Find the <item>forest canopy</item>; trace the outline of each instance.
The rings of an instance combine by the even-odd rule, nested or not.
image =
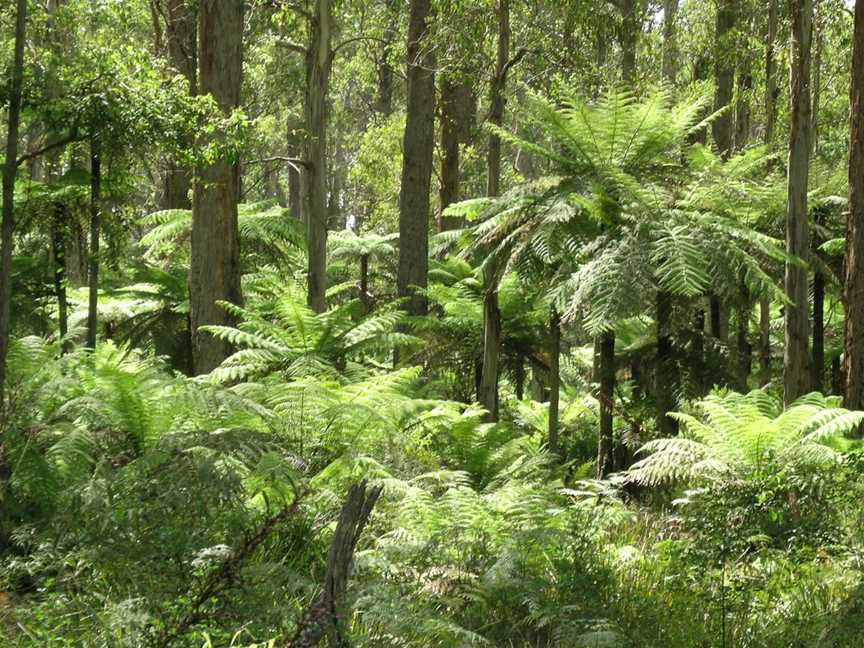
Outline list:
[[[3,144],[0,226],[0,644],[19,647],[507,648],[858,648],[864,628],[864,0],[9,0],[0,6],[0,140]]]

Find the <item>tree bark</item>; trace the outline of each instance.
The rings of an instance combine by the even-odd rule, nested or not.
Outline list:
[[[459,224],[456,219],[444,216],[444,212],[448,206],[460,200],[460,138],[462,127],[462,116],[460,112],[463,107],[460,94],[465,91],[457,80],[445,77],[441,83],[441,164],[439,197],[440,209],[437,228],[439,232],[457,228]]]
[[[664,0],[663,44],[662,73],[663,80],[671,86],[674,86],[677,76],[679,53],[677,43],[677,27],[676,22],[679,5],[679,0]]]
[[[705,310],[702,308],[697,308],[694,313],[693,320],[693,334],[691,346],[691,361],[694,367],[694,385],[696,397],[702,397],[707,392],[705,369],[704,341],[705,331]]]
[[[427,301],[423,292],[427,286],[431,176],[432,172],[434,141],[435,91],[434,57],[428,33],[432,16],[431,0],[411,0],[407,51],[408,81],[407,113],[403,147],[403,164],[400,197],[400,213],[399,258],[397,280],[399,297],[406,300],[405,308],[411,315],[422,315],[427,313]]]
[[[314,9],[310,23],[310,43],[306,53],[306,94],[304,108],[306,134],[305,143],[305,155],[306,167],[302,175],[307,231],[308,258],[307,279],[307,304],[316,312],[326,311],[327,276],[326,271],[326,251],[328,220],[326,159],[329,85],[332,66],[332,40],[333,20],[330,0],[315,0]]]
[[[14,226],[14,187],[17,170],[18,143],[22,96],[24,57],[26,33],[27,0],[17,0],[15,31],[14,53],[9,90],[8,128],[2,179],[2,217],[0,217],[0,414],[4,408],[4,394],[11,323],[12,257]],[[0,462],[5,460],[0,456]]]
[[[479,401],[489,414],[488,418],[492,421],[498,421],[498,377],[501,334],[501,319],[498,303],[497,280],[488,269],[484,273],[484,283],[485,287],[483,307],[484,323],[483,357],[479,391]]]
[[[597,473],[599,479],[603,479],[614,471],[614,455],[613,414],[615,378],[615,333],[610,331],[602,333],[600,341],[600,389],[599,393],[600,419],[600,426],[598,444]]]
[[[765,91],[766,89],[765,104],[766,109],[765,142],[769,146],[773,145],[777,110],[777,101],[779,92],[776,79],[775,45],[777,36],[778,18],[777,0],[769,0],[768,15],[768,25],[766,41],[765,76],[766,82]]]
[[[736,375],[737,379],[736,389],[743,393],[748,391],[748,385],[752,367],[752,348],[749,339],[749,329],[752,304],[749,291],[742,281],[741,292],[741,305],[738,316],[737,339],[737,368]]]
[[[398,18],[398,6],[396,0],[384,0],[387,24],[384,30],[380,55],[377,68],[378,81],[376,103],[376,111],[383,116],[388,117],[392,112],[393,81],[394,70],[390,59],[392,55],[393,43],[396,39]]]
[[[732,154],[733,142],[731,103],[733,92],[734,68],[732,53],[734,49],[731,42],[731,37],[736,18],[734,0],[719,0],[716,18],[715,45],[715,88],[714,111],[725,109],[723,113],[715,119],[712,125],[712,135],[718,152],[724,160]]]
[[[489,120],[491,124],[499,127],[503,126],[503,120],[506,103],[506,97],[505,93],[506,85],[507,67],[509,58],[511,33],[510,24],[510,9],[509,0],[499,0],[498,13],[498,28],[497,57],[495,74],[490,87],[490,99]],[[501,164],[501,137],[493,132],[489,137],[487,160],[487,196],[500,196]]]
[[[786,248],[788,253],[806,262],[809,255],[809,238],[807,192],[808,188],[810,139],[810,70],[812,27],[812,0],[790,2],[792,21],[790,75],[790,127],[786,229]],[[809,353],[808,349],[809,309],[808,297],[809,287],[807,268],[787,262],[784,283],[786,293],[792,301],[785,310],[784,383],[784,398],[787,406],[809,390]]]
[[[92,350],[96,349],[98,322],[98,294],[99,282],[101,219],[101,148],[100,135],[91,135],[90,146],[91,163],[90,182],[90,241],[88,255],[88,307],[87,330],[87,347]]]
[[[66,338],[68,333],[68,308],[66,286],[66,257],[65,253],[66,223],[68,216],[65,205],[61,202],[57,202],[53,207],[51,230],[51,240],[54,269],[53,275],[55,296],[57,300],[58,312],[58,325],[59,337],[63,340],[62,349],[65,353],[67,344]]]
[[[656,296],[657,369],[655,376],[655,391],[657,407],[657,428],[661,436],[668,437],[676,434],[678,426],[676,421],[667,415],[675,409],[675,379],[676,371],[673,353],[672,324],[672,294],[659,290]]]
[[[560,362],[561,342],[560,317],[557,309],[553,306],[550,317],[550,387],[548,429],[548,444],[550,453],[563,457],[560,447],[559,438],[560,381]]]
[[[361,303],[363,304],[365,313],[369,313],[371,310],[371,299],[368,286],[369,264],[369,254],[363,254],[360,258],[360,273],[359,296]]]
[[[850,98],[851,111],[850,126],[849,191],[849,206],[846,227],[845,273],[844,286],[845,316],[845,349],[844,370],[846,383],[845,388],[845,407],[855,410],[864,410],[864,0],[858,0],[855,6],[852,68]]]
[[[168,55],[172,68],[184,76],[187,81],[189,92],[194,95],[197,90],[197,11],[193,3],[188,0],[167,0],[166,30]],[[192,177],[190,169],[174,160],[169,160],[164,189],[164,205],[166,209],[191,209],[192,203],[190,196]]]
[[[771,314],[771,303],[769,298],[763,296],[760,300],[760,382],[763,386],[767,384],[771,381],[771,362],[772,356],[770,336]]]
[[[217,301],[240,304],[242,300],[240,281],[240,250],[237,207],[240,191],[239,166],[226,159],[219,159],[199,169],[194,187],[190,280],[190,310],[193,341],[193,361],[195,374],[207,373],[219,365],[231,352],[230,344],[198,330],[202,325],[232,325],[236,320]],[[244,10],[243,0],[202,0],[199,5],[199,81],[201,93],[212,95],[224,115],[228,115],[239,106],[242,81]]]
[[[636,72],[638,36],[641,29],[637,0],[621,0],[622,24],[620,38],[622,54],[621,68],[623,81],[628,84],[633,84]]]

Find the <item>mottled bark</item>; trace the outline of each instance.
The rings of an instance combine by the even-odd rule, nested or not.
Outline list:
[[[397,279],[399,297],[406,300],[405,309],[416,316],[427,312],[427,301],[423,292],[427,286],[431,176],[432,172],[434,141],[435,88],[434,58],[428,32],[432,15],[431,0],[411,0],[407,52],[407,111],[403,147],[403,164],[400,197],[400,214],[399,259]]]
[[[858,0],[855,7],[852,70],[850,96],[851,111],[850,126],[849,191],[849,208],[847,217],[846,234],[844,298],[845,304],[845,351],[844,370],[846,383],[845,388],[845,407],[856,410],[864,410],[864,0]]]
[[[306,54],[306,93],[304,105],[305,127],[305,159],[306,167],[302,175],[308,250],[307,283],[307,304],[317,312],[323,312],[326,308],[327,275],[326,270],[326,251],[328,224],[327,185],[327,149],[328,99],[333,53],[331,48],[333,24],[331,0],[315,0],[313,13],[310,22],[310,42]]]
[[[216,302],[223,301],[238,304],[242,302],[240,282],[240,250],[237,209],[240,192],[238,165],[226,159],[219,159],[199,169],[194,187],[190,277],[190,312],[192,332],[194,373],[199,374],[207,373],[219,365],[231,352],[230,344],[198,330],[202,325],[232,325],[236,320]],[[202,94],[210,94],[224,115],[228,115],[239,106],[242,77],[244,2],[240,0],[202,0],[199,5],[199,89]],[[220,132],[212,137],[224,137]]]
[[[614,471],[614,452],[613,413],[615,378],[615,335],[613,331],[603,333],[600,337],[599,361],[600,387],[598,397],[600,410],[597,467],[597,475],[600,479],[604,478]]]
[[[790,127],[786,229],[786,248],[789,254],[807,262],[809,255],[809,236],[807,195],[809,172],[809,132],[811,124],[810,73],[812,26],[812,0],[790,2],[792,23],[791,37],[790,84]],[[799,264],[787,262],[784,283],[785,291],[792,303],[785,307],[784,386],[784,399],[788,405],[809,390],[809,336],[808,269]]]
[[[87,335],[86,340],[88,349],[95,349],[97,341],[98,315],[98,298],[100,257],[101,213],[101,143],[98,135],[92,135],[90,143],[91,166],[90,175],[90,241],[88,253],[88,304]]]
[[[11,313],[11,298],[12,284],[11,280],[14,225],[14,186],[17,169],[18,143],[22,97],[24,58],[24,49],[26,33],[27,0],[17,0],[13,62],[8,90],[9,101],[5,158],[2,174],[2,216],[0,216],[0,414],[4,406],[4,393],[10,335]],[[5,463],[1,446],[0,448],[0,463]]]

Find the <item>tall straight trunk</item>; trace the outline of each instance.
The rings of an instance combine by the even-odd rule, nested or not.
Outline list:
[[[517,400],[522,401],[524,397],[526,374],[524,359],[521,354],[517,358],[516,362],[514,382],[514,389]]]
[[[729,332],[729,309],[727,305],[723,303],[718,295],[712,293],[709,297],[709,307],[711,335],[724,344],[728,344]]]
[[[99,135],[92,135],[90,142],[91,169],[90,178],[90,240],[88,258],[89,262],[88,291],[87,348],[96,349],[98,321],[98,294],[99,282],[101,219],[101,144]]]
[[[749,291],[742,281],[741,292],[741,305],[738,316],[737,329],[737,352],[736,389],[742,393],[747,391],[750,376],[752,369],[752,349],[749,336],[750,316],[752,307],[752,303]]]
[[[745,60],[746,70],[744,64],[739,69],[738,84],[738,94],[735,111],[735,146],[736,150],[743,150],[748,144],[751,126],[751,113],[748,96],[753,87],[753,78],[749,68],[751,62],[749,57]]]
[[[677,433],[677,424],[675,420],[669,417],[668,413],[675,409],[675,379],[676,371],[673,353],[672,326],[672,295],[664,291],[658,291],[656,298],[657,369],[655,376],[655,392],[657,408],[657,428],[661,436],[670,436]]]
[[[490,267],[484,271],[484,347],[481,392],[481,402],[488,411],[494,411],[492,420],[497,420],[498,380],[498,359],[501,341],[501,316],[498,306],[498,278],[496,268]],[[510,36],[510,17],[509,0],[499,0],[498,13],[498,39],[496,72],[491,86],[489,122],[497,126],[502,126],[506,100],[505,95]],[[501,155],[501,139],[494,131],[490,136],[487,160],[487,196],[494,197],[500,195]],[[557,375],[550,377],[550,384],[558,379]]]
[[[732,152],[733,142],[733,116],[731,110],[731,102],[733,94],[734,66],[733,59],[730,55],[734,50],[730,39],[734,28],[736,18],[734,0],[719,0],[716,17],[715,36],[715,86],[714,111],[725,109],[723,113],[715,119],[712,125],[712,134],[716,148],[723,159],[727,159]]]
[[[602,479],[614,471],[613,407],[614,403],[615,371],[615,332],[609,331],[602,334],[600,338],[600,388],[598,397],[600,409],[597,468],[598,478]]]
[[[166,0],[166,37],[169,60],[173,69],[183,75],[187,82],[189,92],[195,95],[197,83],[197,18],[195,6],[187,0]],[[168,168],[165,179],[164,204],[166,209],[191,209],[192,205],[190,194],[192,179],[191,170],[173,159],[168,161]]]
[[[313,13],[310,22],[310,42],[306,54],[306,93],[304,105],[305,127],[305,171],[302,175],[303,182],[308,252],[307,281],[307,303],[315,312],[323,312],[326,308],[326,253],[328,218],[326,153],[327,148],[328,97],[332,63],[332,38],[333,20],[330,0],[315,0]]]
[[[765,127],[765,143],[769,146],[773,145],[777,110],[777,102],[779,91],[776,78],[776,70],[775,49],[778,25],[778,15],[777,0],[769,0],[768,13],[768,24],[766,40],[765,65],[766,92],[765,97],[766,120]]]
[[[24,58],[24,50],[26,31],[27,0],[18,0],[16,8],[14,55],[8,92],[9,100],[7,137],[2,179],[2,217],[0,217],[0,414],[4,407],[4,393],[11,323],[12,261],[12,254],[14,227],[14,186],[17,169],[18,143],[22,95]],[[4,459],[0,455],[0,463]]]
[[[364,311],[368,314],[371,310],[371,297],[369,293],[368,279],[369,279],[369,254],[363,254],[360,258],[360,272],[359,295],[360,300],[364,307]]]
[[[818,270],[814,272],[813,287],[813,317],[811,370],[812,372],[810,389],[821,392],[824,388],[825,362],[825,351],[824,347],[825,331],[824,308],[826,288],[825,278],[822,272]]]
[[[303,194],[302,181],[300,169],[296,164],[292,163],[288,165],[288,207],[291,218],[298,220],[303,220],[303,210],[302,206],[303,198]],[[288,151],[290,156],[297,157],[301,154],[301,148],[299,139],[294,128],[289,128],[288,139]]]
[[[770,382],[771,378],[771,365],[772,355],[770,338],[771,312],[771,304],[770,300],[767,296],[760,297],[760,384],[764,386]]]
[[[459,201],[460,189],[460,123],[460,84],[452,78],[444,77],[441,83],[441,162],[439,198],[440,208],[437,230],[440,232],[455,228],[459,225],[450,217],[444,216],[444,211],[450,205]]]
[[[205,325],[232,325],[236,320],[216,302],[223,301],[238,304],[242,302],[240,279],[240,249],[237,206],[240,193],[239,166],[224,158],[199,168],[194,188],[190,276],[190,316],[192,331],[194,373],[207,373],[219,365],[231,352],[231,345],[198,329]],[[239,106],[242,76],[244,0],[203,0],[199,4],[199,91],[212,96],[223,114],[228,115]]]
[[[69,217],[65,205],[61,202],[54,204],[51,227],[51,241],[54,270],[53,276],[55,296],[57,300],[58,312],[58,323],[59,335],[63,342],[63,350],[66,351],[66,339],[68,332],[68,308],[66,286],[66,256],[65,252],[66,224]]]
[[[621,68],[623,81],[629,84],[633,82],[636,72],[638,38],[641,27],[637,0],[621,0],[622,23],[620,37],[620,44],[622,52]]]
[[[664,0],[663,44],[662,75],[664,81],[673,86],[676,81],[678,66],[678,59],[679,55],[677,43],[677,27],[676,23],[679,6],[679,0]]]
[[[392,104],[394,71],[391,60],[393,45],[397,35],[398,13],[397,0],[384,0],[387,21],[382,40],[382,45],[379,57],[377,69],[378,84],[375,111],[386,117],[392,113]]]
[[[774,144],[774,138],[777,108],[778,90],[776,75],[775,46],[777,37],[778,21],[778,15],[777,0],[769,0],[765,55],[765,108],[766,116],[764,140],[767,147],[772,148]],[[764,295],[760,297],[760,384],[765,385],[771,381],[771,362],[772,356],[770,331],[771,319],[771,304],[769,296]]]
[[[694,313],[693,318],[693,334],[691,346],[691,361],[695,368],[694,386],[697,397],[702,397],[707,392],[705,365],[704,346],[705,324],[706,315],[704,308],[697,308]]]
[[[807,194],[809,173],[810,129],[811,124],[810,71],[813,0],[790,2],[792,20],[790,66],[790,127],[786,229],[786,249],[789,254],[805,261],[809,258],[809,238]],[[792,303],[787,305],[785,311],[784,381],[784,400],[789,404],[808,391],[810,377],[808,343],[809,334],[808,269],[787,261],[784,281],[785,291]]]
[[[561,333],[560,328],[560,317],[557,309],[553,306],[550,317],[550,388],[548,422],[548,444],[550,453],[557,455],[561,454],[559,439],[560,369]]]
[[[813,155],[818,149],[818,118],[820,106],[821,92],[821,88],[822,58],[824,46],[824,35],[822,30],[817,27],[814,27],[816,43],[815,44],[815,52],[813,58],[812,104],[811,113],[810,136],[810,154]]]
[[[858,0],[855,7],[852,69],[850,95],[851,114],[850,123],[849,194],[849,206],[846,229],[844,299],[845,303],[845,349],[844,370],[846,383],[845,388],[845,407],[856,410],[864,410],[864,0]]]
[[[506,86],[507,66],[509,58],[511,32],[510,27],[510,11],[509,0],[499,0],[498,13],[498,27],[497,58],[495,75],[491,83],[489,119],[490,123],[498,127],[502,126],[506,102],[505,90]],[[494,131],[489,138],[487,161],[487,196],[500,196],[501,156],[501,138]]]
[[[400,210],[399,257],[397,277],[398,296],[406,300],[405,309],[414,316],[427,313],[427,300],[423,293],[428,283],[428,265],[430,194],[434,144],[435,92],[434,57],[428,34],[432,15],[432,0],[411,0],[407,49],[407,111],[403,147],[403,164],[400,194]]]
[[[489,420],[496,421],[498,417],[498,378],[501,332],[501,319],[498,303],[497,281],[487,269],[484,273],[483,332],[483,356],[479,390],[478,394],[480,403],[489,414]]]

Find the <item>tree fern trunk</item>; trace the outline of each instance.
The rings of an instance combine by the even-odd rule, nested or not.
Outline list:
[[[808,191],[810,138],[810,58],[812,31],[812,0],[790,3],[792,14],[790,78],[790,99],[791,103],[788,178],[788,198],[786,222],[786,247],[788,253],[807,262],[809,255],[809,237],[807,191]],[[786,263],[784,289],[792,302],[785,307],[784,398],[787,405],[808,391],[810,378],[808,345],[809,313],[808,293],[809,286],[807,269],[793,263]]]
[[[610,331],[602,334],[600,340],[600,388],[598,397],[600,409],[600,422],[598,445],[597,470],[598,478],[604,478],[614,471],[614,454],[613,413],[615,378],[615,333]]]

